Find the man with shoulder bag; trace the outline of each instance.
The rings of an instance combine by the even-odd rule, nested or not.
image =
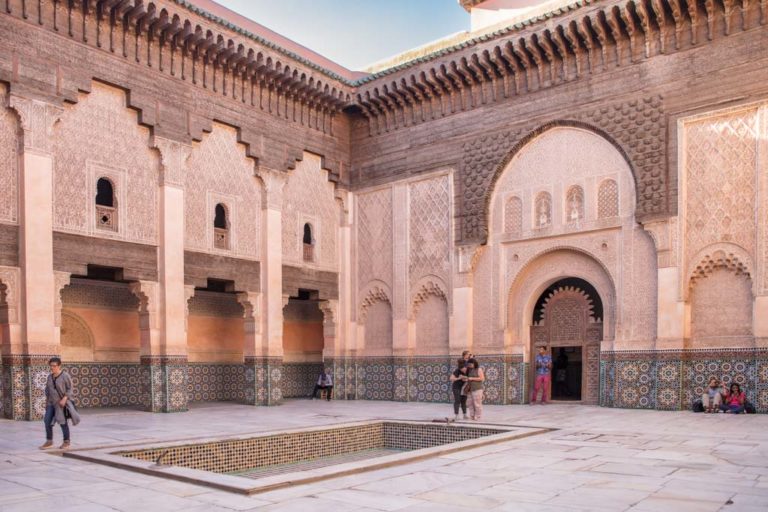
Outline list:
[[[68,422],[71,420],[73,426],[79,424],[80,418],[73,399],[74,392],[72,380],[68,373],[63,371],[61,359],[57,357],[53,357],[48,361],[51,372],[47,378],[45,390],[46,406],[44,420],[46,435],[46,442],[39,448],[45,450],[53,447],[53,425],[57,422],[61,427],[63,439],[60,449],[69,449],[71,440]]]

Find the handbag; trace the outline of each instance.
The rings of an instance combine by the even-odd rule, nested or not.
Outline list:
[[[63,410],[65,421],[72,418],[68,405],[71,404],[72,408],[77,412],[76,402],[69,396],[67,400],[67,405],[63,406]],[[54,387],[58,396],[60,401],[63,396],[58,387],[57,382],[57,377],[52,376]]]

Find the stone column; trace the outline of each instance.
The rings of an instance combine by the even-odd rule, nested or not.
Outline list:
[[[12,402],[5,412],[6,417],[22,420],[39,419],[45,411],[44,390],[48,358],[59,353],[58,336],[56,332],[53,259],[53,178],[52,137],[53,126],[61,114],[62,108],[42,101],[11,95],[9,103],[19,116],[23,139],[19,159],[19,259],[20,265],[17,314],[20,328],[14,341],[12,336],[7,351],[3,356],[3,370]]]
[[[191,151],[191,146],[175,141],[155,136],[152,144],[160,152],[162,167],[159,190],[158,284],[139,283],[135,292],[140,295],[151,285],[149,302],[155,301],[155,306],[142,304],[142,340],[141,359],[146,385],[144,402],[148,410],[155,412],[178,412],[187,410],[188,398],[187,322],[189,291],[185,288],[184,273],[184,179],[187,159]]]
[[[282,399],[281,381],[283,372],[282,368],[283,350],[282,342],[283,334],[282,251],[282,215],[283,189],[287,181],[287,174],[262,168],[258,174],[263,184],[263,208],[261,213],[260,282],[261,287],[260,300],[255,304],[251,303],[260,326],[260,336],[253,336],[253,345],[245,352],[245,366],[248,403],[255,405],[278,405]]]

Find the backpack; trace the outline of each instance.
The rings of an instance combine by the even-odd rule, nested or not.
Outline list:
[[[702,400],[698,400],[694,401],[692,405],[692,410],[695,414],[696,413],[704,412],[705,408],[704,408]]]
[[[754,405],[750,402],[749,401],[745,401],[744,407],[745,411],[745,413],[750,414],[756,414],[756,409]]]

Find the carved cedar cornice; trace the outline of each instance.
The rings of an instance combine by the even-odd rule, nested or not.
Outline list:
[[[766,24],[768,0],[749,1],[721,0],[620,0],[597,5],[589,1],[578,3],[550,14],[485,35],[359,80],[354,97],[368,121],[371,134],[394,130],[461,111],[470,110],[487,103],[557,85],[585,75],[632,64],[662,54],[668,54]],[[430,116],[405,116],[405,110],[430,111]],[[409,90],[403,91],[401,84],[409,84]],[[418,96],[411,91],[429,91]],[[398,96],[405,94],[405,103]]]
[[[231,24],[222,25],[221,21],[191,10],[188,2],[129,0],[69,1],[45,0],[5,2],[6,6],[0,13],[15,17],[68,38],[111,53],[160,72],[191,83],[220,95],[325,133],[332,133],[333,118],[350,102],[352,91],[349,81],[278,46]]]

